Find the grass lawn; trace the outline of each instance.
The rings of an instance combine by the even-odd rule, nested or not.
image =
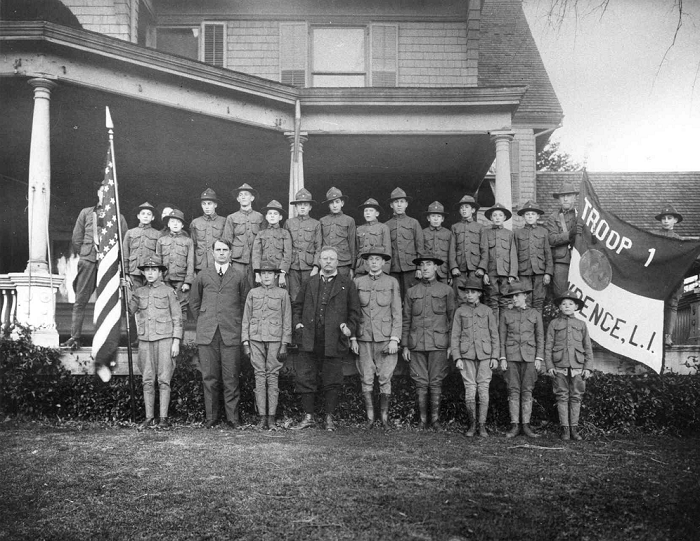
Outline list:
[[[475,539],[700,539],[699,440],[666,437],[612,438],[564,444],[551,434],[537,440],[492,438],[467,440],[457,431],[423,432],[407,429],[389,431],[342,428],[333,434],[320,430],[265,432],[250,430],[205,430],[196,426],[178,427],[168,432],[76,424],[60,426],[8,422],[0,423],[0,539],[427,539],[444,540]]]

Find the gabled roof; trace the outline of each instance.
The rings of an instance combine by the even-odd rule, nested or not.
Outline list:
[[[659,222],[654,218],[666,203],[671,203],[683,217],[683,221],[673,229],[683,237],[700,237],[700,172],[589,172],[588,176],[602,206],[622,219],[640,228],[651,231],[659,228]],[[558,206],[558,202],[551,196],[559,188],[563,182],[572,182],[578,185],[582,177],[582,172],[538,172],[536,188],[538,202],[548,215]]]
[[[479,46],[478,86],[527,85],[528,89],[514,118],[515,123],[526,124],[543,127],[548,126],[557,126],[563,118],[563,112],[538,50],[522,8],[522,0],[484,0],[481,15]]]

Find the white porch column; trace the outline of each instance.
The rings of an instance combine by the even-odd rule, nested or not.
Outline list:
[[[294,132],[285,132],[284,134],[290,143],[290,149],[291,153],[290,164],[289,197],[289,201],[294,200],[296,194],[300,189],[304,188],[303,146],[308,139],[308,132],[301,132],[299,140],[298,162],[294,160],[295,151],[294,144],[295,136]],[[293,205],[289,205],[289,218],[294,216],[294,210]]]
[[[508,209],[512,211],[513,206],[512,195],[511,165],[510,152],[510,143],[513,139],[514,133],[507,131],[494,131],[490,133],[496,146],[496,168],[495,195],[496,202],[501,204]],[[512,230],[512,220],[508,220],[503,226]]]
[[[45,78],[33,78],[28,81],[34,90],[34,106],[29,161],[28,219],[29,237],[29,260],[25,273],[12,273],[7,276],[15,284],[17,297],[16,320],[31,327],[33,342],[37,345],[49,347],[59,347],[59,337],[55,323],[55,294],[64,277],[50,274],[47,258],[51,171],[50,160],[50,102],[51,92],[57,84]]]

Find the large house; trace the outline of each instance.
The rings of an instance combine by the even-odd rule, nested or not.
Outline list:
[[[5,292],[17,288],[19,316],[42,327],[46,344],[58,341],[50,295],[30,295],[30,291],[50,292],[61,280],[49,272],[69,255],[69,238],[79,209],[96,204],[96,180],[100,182],[108,143],[104,107],[109,106],[115,126],[114,137],[121,206],[131,227],[136,224],[134,208],[143,201],[179,206],[190,219],[199,214],[198,194],[209,186],[222,196],[221,214],[235,211],[231,190],[246,181],[259,190],[262,205],[274,198],[284,202],[303,185],[321,202],[327,189],[335,185],[350,197],[347,212],[359,218],[355,208],[369,196],[384,201],[397,185],[416,198],[408,213],[417,216],[435,199],[448,205],[467,193],[474,193],[485,207],[497,201],[514,208],[536,195],[535,156],[562,120],[562,111],[537,50],[519,0],[406,0],[398,3],[361,0],[1,0],[0,11],[0,147],[0,182],[4,204],[0,219],[0,283]],[[495,181],[486,175],[495,163]]]

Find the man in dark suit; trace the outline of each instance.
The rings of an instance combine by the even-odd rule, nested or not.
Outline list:
[[[241,337],[243,309],[248,291],[247,277],[230,266],[231,245],[226,241],[218,240],[213,243],[214,266],[204,269],[196,276],[192,286],[190,298],[190,308],[197,322],[196,333],[203,383],[206,414],[206,428],[211,428],[219,422],[219,400],[222,384],[223,388],[227,425],[234,429],[239,423],[238,405],[240,396],[239,385],[239,377],[241,365]]]
[[[338,402],[343,380],[343,358],[349,351],[358,354],[356,334],[360,316],[359,298],[354,284],[350,277],[338,273],[338,253],[334,247],[323,247],[319,259],[321,271],[303,284],[293,304],[293,323],[297,336],[300,353],[296,368],[296,392],[300,394],[305,418],[293,428],[303,429],[314,425],[314,404],[318,378],[320,373],[325,398],[326,428],[330,431],[335,430],[333,415]]]

